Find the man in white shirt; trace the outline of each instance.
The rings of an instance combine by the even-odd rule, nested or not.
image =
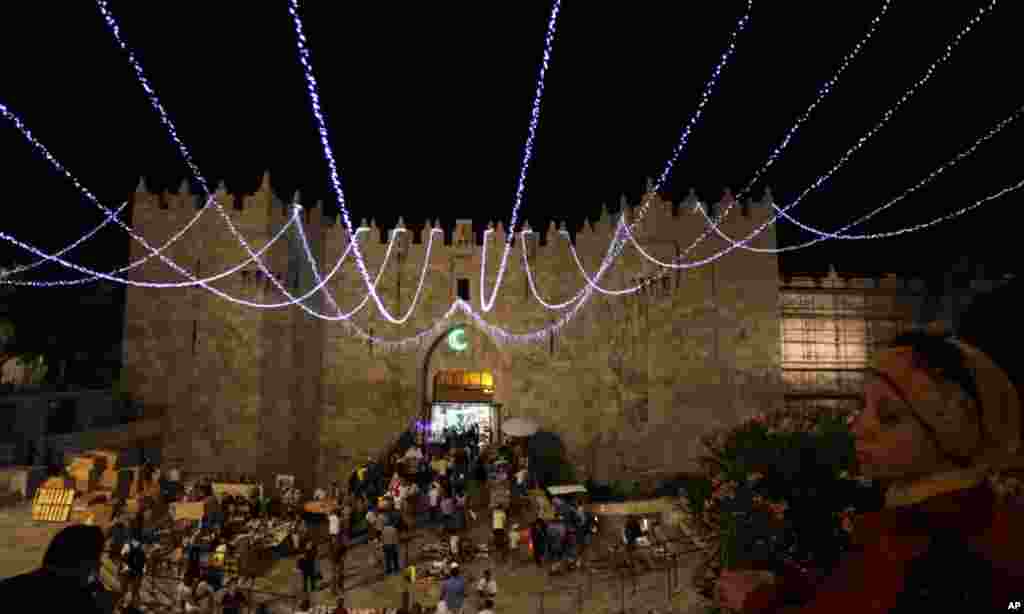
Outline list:
[[[439,517],[439,510],[441,491],[440,484],[435,480],[431,485],[428,496],[429,500],[430,513],[431,521],[434,522],[438,521]]]
[[[490,570],[485,570],[482,577],[481,577],[476,586],[477,595],[482,599],[492,599],[496,597],[497,591],[497,586],[495,581],[493,578]]]
[[[341,528],[341,519],[337,508],[332,508],[328,516],[329,524],[329,533],[332,543],[332,544],[337,543]]]

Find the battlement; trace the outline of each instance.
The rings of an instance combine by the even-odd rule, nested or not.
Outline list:
[[[535,227],[525,218],[516,232],[528,231],[525,240],[532,266],[553,271],[574,266],[566,241],[572,241],[579,256],[588,268],[596,265],[606,252],[621,211],[630,222],[639,218],[643,202],[648,203],[633,236],[659,258],[670,259],[688,247],[700,236],[709,234],[689,258],[700,258],[729,246],[727,242],[710,230],[702,210],[714,219],[729,208],[729,214],[720,221],[723,234],[740,241],[771,218],[773,197],[769,188],[757,202],[748,197],[738,204],[728,187],[716,200],[702,198],[693,188],[685,198],[674,203],[668,196],[650,191],[634,204],[622,195],[617,213],[611,213],[605,204],[597,221],[588,219],[570,229],[564,220],[553,220],[544,227]],[[436,218],[408,227],[401,217],[394,228],[382,229],[374,219],[363,219],[356,225],[360,248],[371,263],[380,263],[393,233],[404,261],[421,262],[431,233],[440,227],[444,235],[435,237],[431,254],[431,263],[469,257],[478,263],[486,248],[488,261],[498,256],[510,233],[499,220],[475,227],[473,220],[461,219],[446,227]],[[231,194],[222,180],[212,195],[251,245],[258,246],[270,239],[289,219],[292,203],[304,204],[298,191],[287,202],[274,194],[269,171],[264,173],[258,189],[252,194]],[[202,196],[193,193],[189,181],[183,181],[177,192],[150,193],[143,177],[133,196],[133,224],[149,241],[158,242],[178,231],[206,203]],[[210,264],[244,260],[243,251],[217,211],[209,210],[184,238],[189,254]],[[301,216],[304,231],[313,243],[313,250],[321,264],[335,262],[348,244],[349,237],[337,213],[325,213],[321,202],[303,208]],[[775,247],[775,229],[770,225],[751,245]],[[523,238],[516,236],[512,269],[519,269]],[[626,258],[636,257],[635,250],[626,249]],[[255,270],[242,271],[253,276]]]

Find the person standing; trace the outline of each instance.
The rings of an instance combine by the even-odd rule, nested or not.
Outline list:
[[[454,517],[455,513],[455,501],[450,491],[446,491],[442,494],[441,505],[441,514],[444,528],[454,531],[455,525]]]
[[[508,543],[506,526],[507,522],[507,513],[502,506],[496,506],[493,512],[493,532],[495,548],[503,563],[507,561],[508,549]]]
[[[223,614],[241,614],[243,606],[247,604],[246,599],[240,588],[235,587],[227,591],[222,600],[221,605]]]
[[[483,575],[478,582],[476,587],[477,596],[483,601],[493,599],[497,596],[497,588],[496,581],[493,579],[491,570],[484,570]]]
[[[429,501],[430,519],[432,523],[436,523],[440,517],[441,488],[439,482],[435,480],[431,485],[430,490],[428,495]]]
[[[203,614],[213,614],[214,610],[214,603],[215,591],[204,574],[196,585],[193,594],[193,602],[200,608],[197,610]]]
[[[489,599],[484,601],[484,609],[480,610],[477,614],[495,614],[494,609],[494,601]]]
[[[449,578],[442,583],[441,590],[441,599],[444,601],[449,614],[462,614],[462,609],[464,604],[466,588],[464,579],[460,574],[460,569],[458,564],[454,563],[451,567]]]
[[[382,542],[384,551],[385,567],[385,575],[391,575],[399,572],[398,532],[393,523],[389,523],[382,531]]]
[[[306,593],[316,592],[317,589],[314,563],[315,559],[314,549],[308,546],[297,562],[297,571],[300,573],[302,581],[302,591]]]
[[[530,537],[532,545],[534,559],[538,567],[542,567],[547,550],[548,532],[545,521],[541,518],[537,518],[530,530]]]
[[[124,575],[124,592],[130,594],[132,603],[136,603],[138,600],[146,564],[146,555],[137,532],[130,542],[123,547],[122,556],[125,562]]]
[[[345,560],[347,556],[348,544],[349,539],[347,531],[343,531],[339,534],[337,542],[334,545],[332,552],[333,589],[337,595],[344,593]]]

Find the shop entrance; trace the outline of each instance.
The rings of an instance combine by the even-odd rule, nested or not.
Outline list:
[[[457,432],[464,432],[475,427],[479,428],[481,446],[499,442],[500,424],[500,404],[495,403],[493,398],[495,386],[493,375],[488,371],[473,371],[461,369],[445,369],[437,372],[434,377],[432,398],[426,418],[429,422],[428,437],[431,443],[439,443],[445,440],[446,429],[453,429]]]

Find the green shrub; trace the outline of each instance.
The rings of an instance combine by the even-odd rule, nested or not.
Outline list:
[[[879,490],[869,482],[854,478],[855,464],[853,438],[848,425],[851,414],[827,408],[804,411],[785,410],[755,417],[735,427],[713,432],[703,438],[702,477],[687,482],[683,505],[694,533],[710,546],[707,559],[694,579],[698,591],[709,599],[722,567],[779,570],[785,565],[830,572],[848,546],[853,514],[880,507],[882,499]]]

